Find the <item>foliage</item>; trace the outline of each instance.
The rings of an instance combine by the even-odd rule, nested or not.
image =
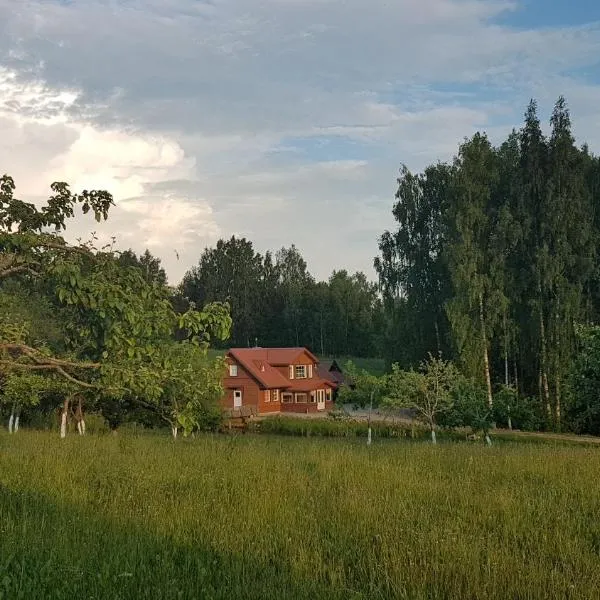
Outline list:
[[[309,437],[313,436],[322,437],[367,437],[369,424],[364,420],[359,420],[348,417],[343,419],[315,419],[278,415],[253,423],[251,430],[258,433]],[[370,424],[373,436],[380,439],[397,438],[424,439],[429,433],[420,426],[403,422],[389,422],[375,421]],[[446,437],[453,439],[449,431]]]
[[[230,345],[245,347],[257,344],[264,347],[306,346],[319,355],[372,357],[379,354],[384,324],[376,286],[362,273],[351,274],[344,270],[334,271],[328,281],[317,282],[308,271],[307,265],[299,250],[293,245],[278,250],[274,255],[269,251],[262,255],[254,250],[252,241],[234,236],[228,240],[219,240],[215,247],[204,250],[197,265],[184,276],[180,289],[182,295],[199,306],[212,301],[229,301],[233,322]]]
[[[52,184],[54,194],[41,209],[14,198],[14,182],[6,176],[0,181],[0,278],[5,282],[9,277],[19,283],[0,291],[0,302],[12,309],[0,319],[0,378],[26,385],[45,382],[51,392],[57,376],[70,388],[64,391],[66,413],[70,397],[75,391],[89,390],[89,402],[133,400],[159,413],[169,406],[171,417],[188,432],[209,412],[209,399],[213,402],[219,390],[214,381],[220,378],[220,364],[199,361],[206,353],[210,343],[227,338],[231,325],[228,305],[222,303],[210,303],[198,310],[191,306],[184,310],[176,310],[172,302],[172,292],[165,284],[158,262],[147,252],[140,260],[141,265],[125,261],[109,248],[98,250],[91,244],[72,246],[56,233],[48,233],[46,227],[64,229],[77,204],[81,204],[84,214],[92,209],[97,219],[105,218],[113,199],[105,192],[86,192],[73,196],[66,184]],[[40,305],[55,307],[63,340],[60,344],[39,326],[39,311],[22,310],[18,302],[23,290],[34,289],[41,297]],[[190,384],[191,371],[198,368],[199,383],[206,386],[201,393]],[[36,397],[33,387],[29,394],[23,391],[23,398]]]
[[[578,433],[584,433],[596,435],[600,435],[600,326],[580,328],[578,332],[580,346],[580,350],[573,365],[569,380],[570,388],[569,400],[566,409],[566,418],[572,429]]]
[[[392,372],[389,377],[386,396],[383,401],[384,406],[396,408],[406,408],[414,410],[417,415],[428,427],[431,431],[433,440],[438,416],[450,410],[454,403],[453,392],[459,377],[457,369],[451,362],[430,356],[428,360],[423,362],[420,371],[404,371],[396,364],[392,366]]]
[[[495,393],[493,410],[494,420],[497,426],[507,428],[509,425],[509,419],[513,429],[532,431],[538,431],[544,428],[545,418],[540,406],[539,401],[534,398],[521,397],[513,387],[501,386],[499,390]]]
[[[492,146],[486,135],[478,132],[463,141],[452,164],[433,164],[417,175],[402,166],[393,213],[397,228],[382,235],[375,264],[383,296],[386,325],[385,353],[389,363],[397,362],[404,369],[414,368],[431,353],[455,360],[464,376],[485,385],[490,404],[494,388],[513,386],[520,397],[535,399],[545,413],[546,425],[561,428],[567,376],[577,352],[575,324],[597,322],[600,315],[599,276],[596,266],[600,240],[600,220],[595,208],[600,198],[600,160],[585,147],[577,148],[571,130],[571,119],[565,100],[560,96],[551,114],[549,137],[543,133],[535,101],[529,102],[521,130],[512,132],[499,147]],[[523,423],[536,421],[539,409],[528,405],[526,414],[519,418]]]
[[[350,360],[345,364],[344,371],[346,376],[352,383],[353,387],[347,386],[342,386],[339,391],[337,401],[340,404],[350,404],[362,407],[379,405],[386,392],[387,380],[387,376],[378,376],[364,369],[359,368]]]

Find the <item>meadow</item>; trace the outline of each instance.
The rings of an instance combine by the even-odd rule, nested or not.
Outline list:
[[[14,437],[0,432],[0,599],[110,598],[211,599],[224,598],[404,598],[409,599],[442,598],[594,598],[600,588],[600,448],[507,442],[488,448],[481,444],[455,443],[430,444],[400,440],[378,440],[368,449],[362,439],[327,439],[248,435],[207,435],[174,442],[165,435],[93,435],[60,440],[55,433],[21,431]]]

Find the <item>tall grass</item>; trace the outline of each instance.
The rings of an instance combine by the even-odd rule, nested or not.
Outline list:
[[[504,598],[595,598],[600,588],[600,498],[596,483],[600,467],[600,449],[542,445],[505,444],[491,448],[462,444],[430,445],[385,440],[369,448],[355,440],[298,439],[263,436],[204,436],[175,442],[159,436],[93,436],[60,440],[51,434],[22,432],[15,436],[0,435],[0,598],[295,598]]]

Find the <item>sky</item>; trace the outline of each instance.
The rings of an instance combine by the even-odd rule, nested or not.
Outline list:
[[[116,205],[104,225],[79,216],[69,227],[67,238],[87,240],[93,232],[101,244],[114,238],[116,249],[148,250],[160,258],[173,285],[197,262],[204,248],[232,235],[248,237],[259,252],[296,244],[316,278],[326,279],[333,269],[360,270],[375,278],[372,266],[380,234],[395,227],[391,212],[400,164],[416,172],[433,162],[451,160],[462,139],[484,130],[495,144],[501,142],[513,127],[519,127],[529,98],[536,98],[545,124],[558,95],[567,97],[577,141],[600,153],[600,4],[595,0],[189,0],[0,0],[0,171],[14,176],[19,197],[37,203],[48,197],[52,181],[68,181],[73,190],[106,189],[114,195]]]

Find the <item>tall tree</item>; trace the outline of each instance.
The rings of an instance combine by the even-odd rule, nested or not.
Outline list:
[[[252,243],[246,239],[233,236],[228,240],[219,240],[214,248],[207,248],[203,253],[197,265],[184,276],[181,286],[182,294],[200,306],[212,301],[229,302],[233,323],[231,343],[237,346],[247,347],[254,344],[258,337],[258,320],[261,298],[259,290],[262,268],[262,256],[254,250]]]
[[[491,271],[492,253],[489,242],[492,234],[491,207],[493,193],[498,181],[498,171],[495,153],[487,137],[478,133],[470,140],[461,145],[456,162],[453,200],[449,213],[452,222],[451,237],[447,252],[454,292],[453,298],[448,302],[448,312],[459,355],[467,373],[484,381],[487,390],[488,404],[492,406],[492,389],[489,354],[491,332],[496,323],[499,291],[494,284]]]

